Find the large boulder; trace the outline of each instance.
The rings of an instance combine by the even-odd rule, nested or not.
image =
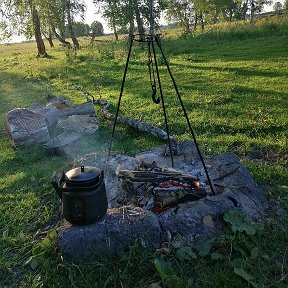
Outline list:
[[[108,209],[107,213],[103,220],[94,224],[83,226],[74,226],[65,221],[62,224],[58,232],[58,244],[65,260],[69,261],[78,262],[85,260],[99,260],[104,257],[112,257],[118,255],[123,255],[127,249],[137,241],[144,247],[149,248],[154,250],[160,247],[160,226],[156,215],[151,212],[143,210],[137,207],[122,207],[120,208]]]

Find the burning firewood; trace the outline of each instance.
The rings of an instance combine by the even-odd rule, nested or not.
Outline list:
[[[137,170],[133,171],[127,170],[118,170],[118,178],[126,183],[143,183],[148,194],[152,195],[153,199],[153,203],[151,203],[151,198],[147,197],[147,195],[141,196],[138,204],[145,208],[150,209],[157,213],[161,212],[167,208],[185,202],[198,200],[208,195],[207,192],[197,177],[176,171],[162,170],[161,168],[153,166],[153,171],[143,170]]]
[[[190,175],[186,175],[182,173],[178,172],[168,172],[162,171],[164,172],[156,171],[141,171],[119,170],[118,174],[118,178],[120,179],[124,179],[128,180],[132,182],[141,182],[162,183],[168,181],[174,181],[186,183],[193,185],[197,185],[194,187],[198,187],[199,180],[197,177]]]

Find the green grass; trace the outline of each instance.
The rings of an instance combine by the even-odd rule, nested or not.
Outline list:
[[[144,250],[135,245],[123,258],[105,259],[96,263],[69,264],[63,262],[55,244],[54,227],[50,226],[57,219],[58,199],[49,183],[54,173],[69,168],[74,157],[90,152],[106,152],[109,141],[110,125],[101,116],[102,126],[98,133],[90,137],[71,158],[46,154],[41,146],[15,150],[11,146],[4,128],[4,119],[7,112],[16,107],[27,107],[36,102],[45,105],[47,93],[68,96],[75,104],[85,101],[80,93],[68,85],[73,82],[83,87],[97,98],[100,94],[116,107],[127,53],[126,41],[103,43],[96,42],[92,48],[83,38],[81,51],[69,51],[60,47],[48,50],[49,58],[36,58],[36,43],[0,45],[0,160],[0,287],[148,287],[152,284],[166,282],[165,287],[208,287],[248,287],[252,285],[234,273],[233,269],[240,266],[252,276],[259,287],[287,287],[287,223],[279,216],[271,214],[271,221],[253,237],[241,234],[234,235],[227,227],[227,232],[211,250],[224,256],[222,261],[211,260],[211,254],[184,261],[171,251],[157,255]],[[235,152],[245,163],[257,181],[264,186],[268,194],[287,209],[288,205],[287,146],[288,108],[288,39],[287,20],[275,20],[250,26],[243,24],[209,28],[207,33],[184,37],[173,37],[173,32],[163,36],[163,47],[202,150],[207,156],[226,151]],[[147,54],[145,48],[135,45],[131,59],[121,109],[122,114],[165,128],[161,107],[152,102],[147,65]],[[171,132],[179,140],[190,139],[185,120],[161,57],[159,59],[161,76]],[[113,151],[131,155],[162,143],[150,135],[143,135],[130,128],[117,126]],[[153,263],[156,258],[171,264],[174,279],[162,280]],[[261,151],[260,159],[250,160],[246,157],[252,151]],[[257,257],[251,257],[251,249],[256,248],[260,251]]]

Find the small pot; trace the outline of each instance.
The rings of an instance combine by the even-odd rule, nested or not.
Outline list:
[[[55,181],[51,183],[62,201],[62,214],[65,219],[72,224],[79,225],[85,225],[94,223],[100,220],[105,216],[108,206],[107,198],[104,180],[104,172],[95,167],[89,166],[81,166],[68,171],[67,173],[63,172],[58,182]]]

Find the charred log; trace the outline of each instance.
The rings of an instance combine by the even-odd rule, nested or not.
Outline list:
[[[6,130],[8,134],[10,140],[13,146],[16,148],[24,146],[27,146],[38,143],[43,143],[49,139],[49,134],[47,125],[45,120],[45,116],[41,113],[29,109],[23,108],[25,109],[17,108],[8,113],[5,122],[6,126]]]
[[[164,172],[156,171],[140,171],[120,170],[118,176],[119,179],[123,179],[128,180],[132,182],[142,182],[159,183],[163,183],[169,181],[175,181],[183,183],[186,183],[190,185],[199,185],[194,183],[199,181],[200,180],[196,177],[191,175],[187,175],[179,172],[168,172],[162,171]]]

